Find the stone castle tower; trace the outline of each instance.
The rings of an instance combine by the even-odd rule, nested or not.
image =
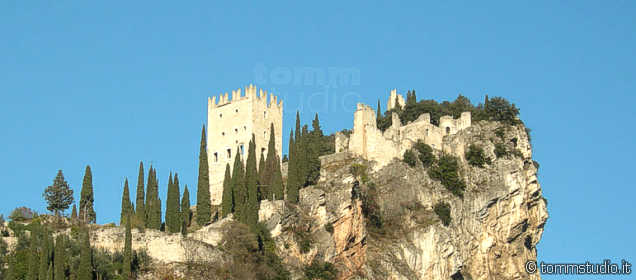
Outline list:
[[[257,165],[260,160],[261,154],[266,156],[270,133],[270,125],[274,124],[275,144],[279,159],[282,159],[282,126],[283,104],[277,97],[260,89],[258,93],[255,86],[251,85],[244,89],[243,94],[240,88],[231,92],[231,101],[227,93],[209,98],[208,97],[207,144],[211,201],[212,205],[217,205],[221,204],[223,188],[223,183],[226,165],[228,162],[232,170],[234,159],[238,150],[242,160],[246,161],[249,143],[253,134],[255,139]]]

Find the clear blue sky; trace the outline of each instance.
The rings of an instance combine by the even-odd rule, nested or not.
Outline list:
[[[550,218],[539,246],[539,260],[554,262],[573,262],[627,259],[636,263],[633,168],[636,66],[636,7],[632,1],[573,1],[559,4],[554,1],[502,1],[497,3],[389,4],[362,2],[246,3],[229,6],[212,5],[205,1],[177,5],[172,2],[113,1],[89,4],[79,1],[1,1],[0,6],[0,116],[0,171],[4,186],[0,211],[6,215],[15,207],[24,205],[45,212],[42,190],[51,184],[57,170],[62,168],[78,199],[85,165],[92,165],[99,224],[118,220],[124,177],[135,183],[139,161],[156,166],[163,198],[169,171],[179,172],[181,182],[189,186],[194,199],[200,130],[206,119],[206,97],[253,83],[285,98],[284,133],[287,137],[297,108],[305,123],[317,112],[326,133],[352,127],[352,113],[358,100],[374,106],[380,97],[384,108],[390,88],[415,89],[419,99],[453,100],[460,92],[477,102],[486,94],[505,97],[521,108],[521,117],[533,131],[534,157],[541,164],[539,179],[549,203]],[[352,70],[360,74],[358,79],[327,84],[297,74],[306,67],[327,73]]]

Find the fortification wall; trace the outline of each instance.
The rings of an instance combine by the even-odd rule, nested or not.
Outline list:
[[[451,135],[469,127],[471,123],[471,112],[464,112],[459,119],[455,119],[451,116],[441,116],[439,127],[431,124],[430,113],[422,114],[414,121],[405,125],[401,124],[399,117],[396,113],[392,113],[392,125],[383,132],[376,127],[376,112],[369,106],[359,103],[354,114],[354,125],[353,132],[347,140],[344,134],[336,134],[336,152],[350,152],[368,160],[372,160],[378,163],[374,168],[378,169],[386,165],[395,158],[401,159],[405,151],[410,150],[419,140],[438,150],[448,150],[443,148],[443,136]],[[394,104],[390,100],[400,100],[400,95],[392,91],[387,103],[389,108]]]
[[[278,101],[277,97],[262,90],[257,93],[256,86],[250,85],[243,90],[239,89],[232,91],[230,100],[228,93],[208,98],[208,118],[207,145],[211,201],[212,205],[220,205],[222,197],[222,188],[226,165],[229,164],[232,171],[237,150],[243,161],[247,158],[249,143],[254,134],[256,150],[256,159],[259,163],[262,152],[266,157],[271,124],[274,124],[275,141],[279,160],[282,159],[282,101]]]

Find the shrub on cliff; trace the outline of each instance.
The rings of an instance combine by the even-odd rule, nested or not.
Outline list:
[[[489,160],[485,157],[483,148],[474,144],[471,144],[468,149],[465,153],[465,157],[469,164],[473,166],[480,167],[484,167],[484,164],[489,162]]]
[[[438,216],[442,222],[443,226],[449,226],[452,221],[452,219],[450,215],[451,213],[451,208],[449,204],[444,202],[438,202],[434,207],[434,211]]]
[[[456,196],[463,197],[463,193],[466,186],[465,181],[458,175],[459,167],[457,158],[451,155],[447,155],[445,154],[440,157],[436,164],[431,167],[428,171],[429,176],[433,179],[441,181],[442,185],[443,185]]]
[[[415,166],[417,162],[415,155],[412,150],[406,150],[403,156],[403,161],[411,167],[415,167]]]
[[[425,168],[431,166],[435,161],[435,155],[433,154],[433,150],[431,146],[420,141],[419,139],[418,141],[415,145],[415,148],[418,152],[418,157],[419,159],[422,163]]]
[[[314,259],[310,265],[304,268],[304,272],[307,279],[314,279],[329,280],[336,279],[338,272],[335,266],[328,262],[324,262]]]

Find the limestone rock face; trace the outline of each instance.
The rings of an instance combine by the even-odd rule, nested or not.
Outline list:
[[[339,279],[540,279],[539,275],[528,275],[524,269],[525,261],[536,260],[536,245],[540,240],[548,215],[536,174],[538,170],[531,157],[532,151],[525,129],[522,125],[499,129],[503,125],[493,122],[479,122],[456,134],[443,137],[444,151],[460,158],[460,175],[466,182],[467,187],[463,198],[455,196],[438,181],[431,179],[422,165],[411,168],[396,159],[376,172],[373,171],[374,162],[367,162],[349,153],[338,153],[321,158],[321,178],[317,185],[301,189],[299,205],[288,205],[281,201],[262,201],[260,219],[271,230],[285,263],[298,275],[302,267],[317,259],[333,263],[339,268]],[[468,165],[463,154],[472,143],[483,148],[491,163],[481,168]],[[441,202],[449,203],[452,220],[448,226],[443,225],[434,210],[434,206]],[[376,201],[382,221],[380,227],[363,210],[370,200]],[[368,179],[354,178],[350,171],[351,164],[368,165]],[[498,158],[494,152],[496,143],[517,152]],[[301,250],[306,235],[312,237],[309,249]]]

